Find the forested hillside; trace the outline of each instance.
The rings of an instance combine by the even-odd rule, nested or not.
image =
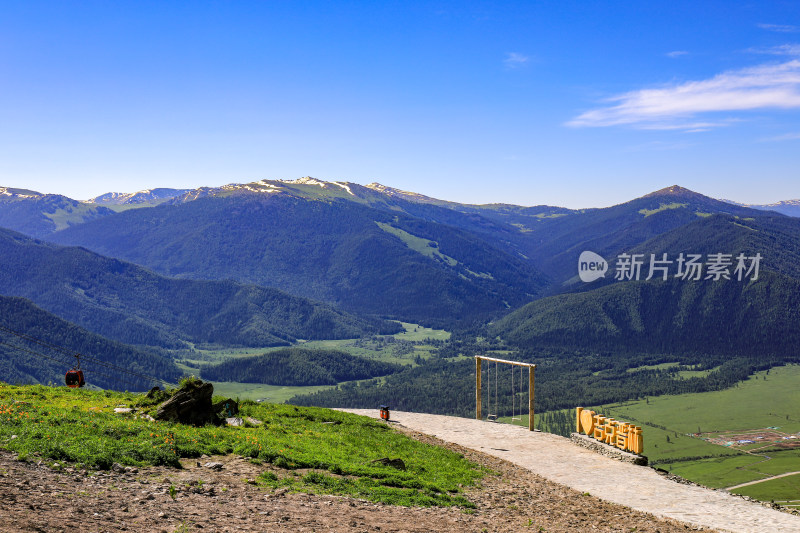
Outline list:
[[[10,228],[34,237],[43,237],[63,228],[110,215],[114,212],[105,207],[88,205],[61,195],[51,194],[44,194],[28,190],[0,187],[0,227]]]
[[[692,352],[736,355],[797,354],[800,337],[800,220],[781,216],[742,219],[730,216],[716,215],[703,218],[657,237],[627,252],[647,258],[640,279],[645,280],[651,252],[660,258],[663,254],[675,261],[680,254],[699,254],[704,258],[717,253],[729,254],[733,258],[741,253],[748,257],[761,256],[758,279],[752,279],[754,273],[740,281],[730,268],[730,279],[695,280],[676,278],[677,266],[673,265],[667,282],[660,280],[660,273],[651,281],[619,281],[614,279],[616,262],[612,259],[605,279],[589,284],[578,284],[575,289],[581,291],[542,299],[518,309],[490,326],[488,332],[518,346],[554,346],[581,349],[613,349],[654,353]]]
[[[29,301],[22,298],[0,296],[0,326],[64,348],[70,353],[78,353],[101,360],[133,372],[175,382],[181,373],[170,359],[145,350],[141,350],[107,339],[83,329],[37,307]],[[20,338],[0,328],[0,363],[3,369],[3,381],[14,384],[43,383],[63,384],[65,372],[73,367],[77,361],[66,353]],[[105,388],[121,390],[146,390],[153,386],[151,382],[142,380],[130,374],[116,372],[100,365],[83,361],[87,383]]]
[[[536,364],[535,410],[539,413],[583,405],[597,405],[666,394],[720,390],[733,386],[756,371],[791,362],[800,362],[799,356],[732,357],[727,355],[691,354],[642,354],[612,351],[549,350],[532,347],[502,357]],[[435,413],[469,417],[475,416],[475,364],[473,359],[452,361],[434,358],[420,365],[378,380],[342,385],[337,388],[295,397],[289,403],[330,407],[372,408],[382,404],[404,411]],[[483,364],[483,412],[505,416],[527,411],[527,375],[516,370],[513,382],[509,365]],[[487,355],[487,345],[461,346],[460,352],[469,355]],[[656,366],[664,363],[674,363],[669,368]]]
[[[299,348],[285,348],[258,356],[233,359],[219,364],[202,367],[202,375],[204,379],[216,381],[230,381],[290,386],[319,385],[335,385],[340,382],[366,379],[390,374],[401,370],[404,366],[357,357],[338,350],[315,350]]]
[[[400,325],[375,319],[362,319],[310,300],[294,297],[278,290],[228,281],[197,281],[165,278],[136,265],[98,255],[81,248],[62,247],[37,241],[7,230],[0,230],[0,293],[28,298],[44,309],[99,334],[128,344],[173,347],[184,346],[184,341],[254,346],[287,345],[298,338],[311,339],[351,338],[374,333],[392,333],[400,329]]]
[[[293,294],[324,300],[349,311],[431,324],[450,324],[461,321],[485,320],[533,299],[546,286],[546,279],[524,259],[505,252],[464,230],[370,207],[354,201],[334,198],[309,198],[240,189],[224,196],[212,196],[152,208],[121,213],[96,224],[91,222],[52,235],[54,242],[85,246],[98,252],[147,266],[165,275],[199,279],[228,279],[280,288]]]
[[[689,282],[681,280],[619,283],[588,292],[556,296],[536,301],[512,313],[489,327],[490,336],[498,336],[515,346],[542,346],[581,349],[635,351],[651,353],[674,353],[679,352],[739,355],[772,355],[784,353],[800,353],[800,281],[768,272],[763,273],[759,281],[750,283],[705,281]]]

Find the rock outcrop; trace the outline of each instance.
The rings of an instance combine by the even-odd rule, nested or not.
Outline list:
[[[199,380],[186,380],[178,389],[171,398],[160,405],[154,418],[158,420],[164,420],[199,426],[209,424],[220,425],[222,421],[217,415],[212,404],[213,384]]]

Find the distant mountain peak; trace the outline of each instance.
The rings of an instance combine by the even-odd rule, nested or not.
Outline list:
[[[310,176],[306,176],[292,180],[277,180],[284,183],[291,184],[314,185],[324,187],[329,183],[324,181],[316,179]],[[267,180],[261,180],[264,181],[269,181]]]
[[[186,193],[190,189],[151,188],[131,193],[111,192],[89,199],[85,203],[104,205],[123,205],[146,204],[160,203]]]
[[[344,190],[349,194],[355,196],[351,189],[352,183],[340,181],[329,182],[316,179],[310,176],[306,176],[293,180],[276,180],[289,185],[309,185],[318,186],[324,189],[328,189],[332,186],[338,187]],[[262,182],[267,183],[270,181],[268,180],[262,180]]]
[[[0,196],[18,198],[38,198],[44,196],[43,194],[35,191],[23,189],[14,188],[6,187],[0,187]]]
[[[678,185],[674,185],[661,189],[643,196],[643,198],[666,196],[670,196],[678,198],[708,198],[708,197]]]
[[[373,182],[365,186],[372,190],[389,196],[401,198],[410,201],[420,203],[427,203],[441,205],[448,202],[413,192],[399,189],[383,185],[377,182]]]
[[[774,211],[789,216],[796,217],[800,217],[800,199],[780,201],[767,204],[748,204],[726,199],[722,199],[721,201],[735,205],[759,210]]]

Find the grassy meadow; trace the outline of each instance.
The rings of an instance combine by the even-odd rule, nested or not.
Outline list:
[[[269,487],[283,486],[299,491],[349,495],[384,503],[419,506],[474,506],[461,495],[462,488],[475,483],[486,473],[458,454],[408,438],[384,423],[364,417],[318,408],[305,408],[275,404],[246,402],[241,405],[241,416],[252,417],[263,423],[244,427],[212,426],[195,427],[146,419],[138,415],[155,409],[142,394],[33,386],[13,386],[0,383],[0,447],[18,453],[22,460],[39,460],[97,470],[110,468],[114,462],[133,466],[164,465],[180,469],[180,459],[212,455],[238,454],[266,466],[259,483]],[[407,469],[397,469],[376,461],[383,458],[402,459]],[[112,411],[117,406],[139,407],[138,414],[117,414]]]
[[[301,341],[293,346],[315,349],[332,349],[341,350],[356,356],[386,362],[414,366],[419,358],[428,359],[435,347],[427,341],[448,341],[451,335],[448,331],[429,328],[416,324],[400,322],[405,331],[390,335],[379,335],[362,339],[348,339]],[[196,347],[193,352],[179,354],[181,368],[188,373],[195,372],[202,363],[217,363],[233,358],[257,356],[286,347],[224,347],[206,348]]]
[[[448,331],[429,328],[417,324],[400,322],[405,330],[393,335],[379,336],[363,339],[342,339],[334,340],[302,341],[294,346],[315,349],[334,349],[344,351],[352,355],[374,360],[411,366],[416,366],[419,359],[428,359],[436,347],[428,342],[448,341],[451,335]],[[331,385],[311,386],[283,386],[233,382],[215,382],[214,385],[219,394],[235,398],[253,400],[265,400],[272,403],[284,403],[295,395],[311,393],[331,388]],[[177,364],[186,375],[199,375],[201,364],[218,363],[231,359],[257,356],[270,352],[283,349],[285,347],[221,347],[210,349],[195,347],[194,353],[183,353]]]
[[[720,391],[670,396],[651,397],[645,400],[602,406],[598,410],[615,418],[632,422],[643,427],[645,451],[652,463],[690,480],[715,488],[724,488],[788,472],[800,471],[800,448],[792,449],[780,448],[764,443],[741,446],[725,446],[706,441],[727,432],[745,432],[773,427],[782,434],[791,435],[800,433],[800,414],[795,410],[800,401],[800,365],[789,365],[757,373],[734,387]],[[769,500],[784,496],[793,479],[782,478],[737,489],[733,492]],[[771,492],[769,486],[782,487],[779,494]],[[800,499],[800,487],[791,494],[796,499]]]
[[[215,393],[226,397],[237,398],[240,400],[262,400],[271,403],[284,403],[289,399],[299,394],[307,394],[331,388],[332,386],[323,385],[321,386],[289,386],[269,385],[253,383],[225,382],[213,382]]]

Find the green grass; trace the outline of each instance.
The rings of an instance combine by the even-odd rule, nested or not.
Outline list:
[[[242,403],[241,414],[264,422],[258,427],[196,427],[164,422],[152,422],[133,416],[112,413],[115,405],[143,405],[144,396],[136,394],[0,384],[0,447],[17,452],[21,459],[55,461],[95,469],[108,469],[114,462],[133,466],[162,465],[180,468],[180,459],[211,455],[237,454],[272,466],[259,477],[264,486],[286,486],[292,490],[356,496],[377,502],[418,506],[449,505],[474,506],[461,495],[463,487],[475,484],[486,472],[456,453],[410,439],[381,422],[369,418],[318,408],[304,408],[274,404]],[[402,470],[374,462],[385,457],[403,460],[406,469]]]
[[[401,240],[412,250],[432,259],[437,259],[442,261],[448,265],[453,267],[458,265],[458,261],[453,258],[441,253],[438,248],[438,243],[430,240],[415,236],[401,229],[394,227],[387,223],[375,222],[379,227],[386,232],[396,236]]]
[[[748,468],[763,460],[763,458],[746,454],[741,454],[734,456],[704,459],[695,461],[685,461],[667,465],[658,465],[677,475],[695,481],[712,488],[723,488],[747,482],[758,480],[768,477]]]
[[[670,362],[653,365],[645,365],[626,369],[626,373],[633,373],[646,370],[666,370],[681,367],[681,364],[677,362]],[[678,370],[675,376],[685,379],[696,377],[704,377],[710,374],[715,368],[711,369],[703,370],[692,370],[688,369],[684,370]],[[593,374],[597,375],[601,372],[596,372]]]
[[[660,212],[673,209],[685,208],[689,204],[683,203],[677,203],[663,204],[663,203],[656,209],[651,210],[647,209],[642,209],[638,212],[646,217],[647,217]]]
[[[775,368],[768,372],[760,372],[731,388],[713,392],[658,397],[604,407],[620,419],[632,418],[643,421],[649,421],[679,433],[696,433],[699,427],[702,432],[756,429],[779,425],[785,433],[795,433],[800,431],[800,417],[795,408],[800,402],[800,365],[789,365]]]
[[[644,365],[627,369],[626,372],[629,373],[634,373],[639,371],[648,370],[663,370],[680,366],[680,363],[676,362],[670,362],[653,365]]]
[[[295,345],[313,349],[335,349],[344,351],[352,355],[385,362],[416,366],[417,360],[430,358],[436,347],[426,341],[448,341],[451,335],[448,331],[429,328],[413,323],[400,322],[405,331],[392,335],[378,336],[362,339],[347,339],[304,341]],[[324,386],[293,387],[234,382],[214,382],[215,389],[222,395],[254,400],[265,399],[273,403],[284,403],[295,395],[312,393],[332,387]],[[284,349],[284,347],[233,347],[195,348],[194,352],[181,352],[177,364],[187,375],[191,374],[198,375],[202,364],[220,362],[231,359],[258,356],[273,351]]]
[[[250,383],[228,382],[213,382],[216,394],[227,397],[238,398],[242,400],[257,400],[262,399],[271,403],[285,403],[288,399],[300,394],[308,394],[327,389],[333,388],[333,386],[291,386],[269,385]]]
[[[450,339],[451,333],[447,331],[428,328],[412,323],[400,322],[400,323],[406,331],[395,334],[394,337],[398,339],[410,341],[425,341],[429,339],[445,341]]]
[[[765,449],[762,443],[741,447],[727,447],[715,444],[693,435],[700,432],[704,438],[729,431],[746,431],[779,426],[782,433],[791,434],[800,433],[800,417],[795,408],[800,402],[800,366],[789,365],[757,373],[735,387],[721,391],[650,398],[643,400],[603,406],[595,409],[618,419],[632,422],[643,427],[645,453],[655,465],[688,479],[715,488],[722,488],[787,472],[800,471],[800,450]],[[776,482],[761,483],[744,488],[761,499],[777,499],[778,495],[769,495],[768,486],[781,487],[782,495],[789,485]],[[767,489],[751,489],[764,485]],[[793,494],[800,500],[800,491]],[[771,458],[764,462],[765,455]]]
[[[133,204],[109,205],[104,206],[118,213],[134,209],[146,208],[150,207],[154,207],[166,201],[165,199],[161,201],[147,202]]]
[[[793,507],[797,507],[800,493],[800,474],[793,475],[767,481],[733,490],[732,492],[752,497],[764,501],[771,501],[780,502],[783,506],[787,503],[791,503]]]
[[[52,213],[44,213],[45,216],[52,220],[55,225],[56,231],[67,228],[72,224],[78,224],[84,221],[87,216],[91,214],[93,206],[89,204],[80,204],[77,206],[70,206],[65,209],[58,209]]]
[[[405,331],[393,335],[381,336],[379,335],[362,339],[347,339],[302,341],[295,345],[313,349],[335,349],[344,351],[352,355],[385,362],[415,366],[418,358],[426,359],[430,358],[435,347],[425,341],[448,341],[451,335],[448,331],[423,327],[417,324],[400,322]],[[286,348],[282,347],[217,347],[213,348],[197,348],[192,352],[186,351],[175,355],[184,362],[179,364],[186,373],[197,373],[200,364],[210,362],[215,363],[235,358],[256,356]],[[386,339],[400,341],[402,342],[386,342]]]
[[[704,370],[684,370],[678,371],[676,375],[681,378],[686,379],[697,377],[703,378],[709,375],[713,371],[718,369],[720,367],[715,367],[710,369]]]

